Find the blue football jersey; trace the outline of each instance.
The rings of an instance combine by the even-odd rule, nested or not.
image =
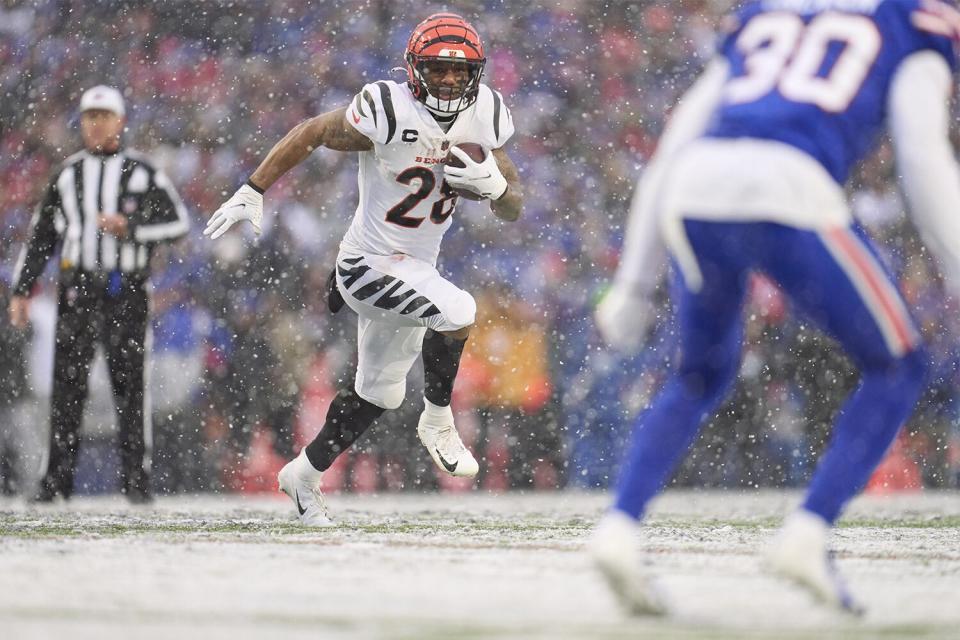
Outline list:
[[[730,71],[721,102],[709,125],[706,136],[726,138],[748,137],[780,141],[800,149],[817,159],[839,183],[845,182],[853,166],[873,147],[886,119],[888,89],[897,67],[907,56],[926,49],[939,53],[955,72],[956,66],[955,44],[960,33],[960,13],[940,0],[763,0],[746,3],[726,20],[719,53],[729,62]]]

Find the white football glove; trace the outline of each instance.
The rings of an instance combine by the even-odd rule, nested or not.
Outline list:
[[[461,168],[453,167],[448,164],[444,165],[444,173],[445,179],[450,186],[460,189],[465,189],[473,191],[485,198],[496,200],[504,195],[508,187],[507,182],[500,170],[492,153],[487,153],[484,161],[477,163],[466,153],[453,145],[449,151],[464,163],[465,167]]]
[[[614,284],[595,309],[595,321],[601,337],[611,347],[627,354],[635,354],[641,349],[655,320],[657,309],[652,297],[628,290]]]
[[[253,226],[256,234],[260,236],[263,205],[263,196],[247,184],[243,184],[237,192],[218,209],[209,220],[203,234],[209,236],[213,239],[217,239],[222,235],[236,222],[242,220],[249,220]]]

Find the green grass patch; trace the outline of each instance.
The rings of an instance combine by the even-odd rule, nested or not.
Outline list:
[[[394,537],[399,540],[411,537],[421,537],[426,541],[432,537],[449,536],[463,538],[496,539],[499,535],[511,544],[578,540],[592,529],[593,521],[585,518],[552,519],[548,516],[527,514],[514,518],[454,518],[432,514],[413,520],[386,517],[378,521],[358,522],[346,520],[326,529],[314,529],[303,526],[291,519],[210,517],[185,518],[174,515],[158,515],[152,518],[137,516],[63,515],[14,514],[0,514],[0,538],[29,539],[139,536],[160,535],[202,539],[207,536],[246,538],[281,538],[293,536],[307,536],[343,539],[353,534]],[[656,529],[681,529],[706,532],[727,527],[743,531],[756,531],[774,528],[780,524],[780,518],[703,519],[666,517],[651,519],[647,526]],[[846,519],[839,523],[839,529],[960,529],[960,515],[940,516],[918,515],[913,517]]]
[[[422,536],[428,539],[431,535],[472,536],[482,537],[495,534],[509,534],[513,538],[522,538],[527,535],[542,539],[577,537],[588,531],[593,524],[583,522],[557,521],[502,520],[477,522],[461,522],[428,520],[418,521],[359,523],[343,522],[328,528],[316,529],[303,526],[294,521],[270,520],[255,521],[226,519],[186,521],[174,518],[166,520],[162,517],[152,520],[115,518],[104,523],[103,518],[93,517],[86,520],[81,516],[62,519],[29,517],[21,518],[8,515],[0,517],[0,537],[13,538],[47,538],[114,537],[137,535],[165,535],[202,537],[209,535],[276,537],[313,535],[317,537],[350,534],[405,536]]]

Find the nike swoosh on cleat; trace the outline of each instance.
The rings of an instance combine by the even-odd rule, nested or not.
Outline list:
[[[440,461],[444,468],[450,473],[454,473],[458,465],[458,461],[451,464],[446,461],[438,449],[435,450]]]
[[[295,489],[295,500],[298,511],[301,516],[305,513],[306,509],[303,508],[299,500],[299,496],[297,491]]]

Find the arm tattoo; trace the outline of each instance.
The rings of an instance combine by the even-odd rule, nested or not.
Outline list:
[[[318,144],[334,150],[343,151],[366,151],[374,148],[371,140],[349,125],[346,120],[346,107],[316,117],[320,128],[320,134],[317,139]]]
[[[508,186],[506,193],[499,200],[491,201],[491,209],[496,216],[507,221],[516,221],[522,213],[524,195],[517,167],[502,148],[492,150],[498,166],[507,182]]]
[[[295,127],[280,141],[271,150],[256,170],[250,177],[250,181],[264,190],[269,189],[279,177],[295,166],[301,163],[317,148],[321,146],[340,151],[365,151],[373,148],[372,142],[358,131],[352,129],[345,119],[346,107],[311,118],[301,123]]]

